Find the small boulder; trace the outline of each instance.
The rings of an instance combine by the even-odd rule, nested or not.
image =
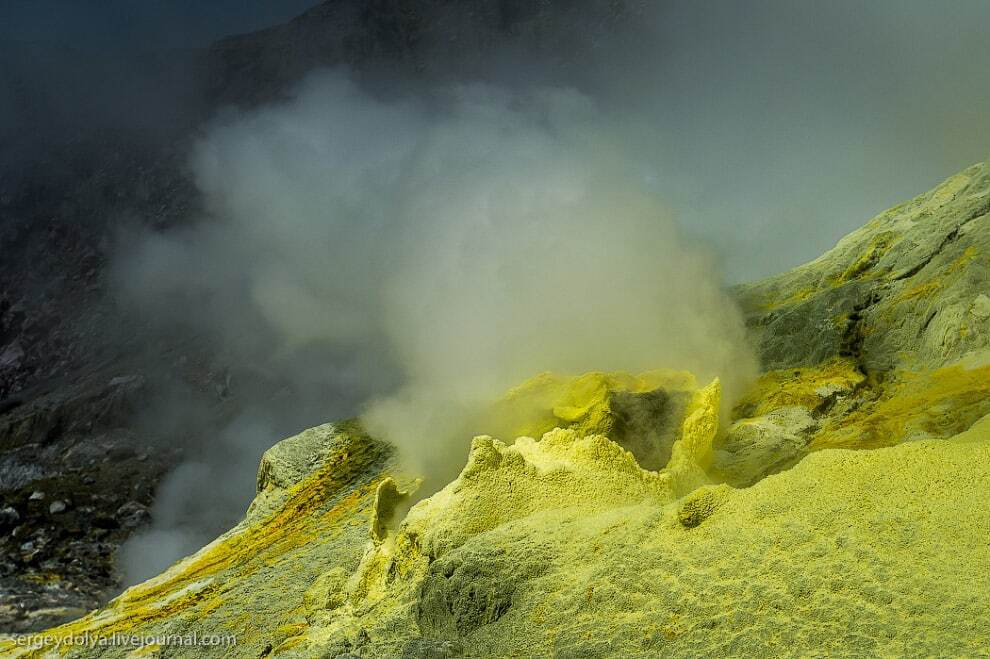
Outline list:
[[[68,507],[65,501],[57,500],[51,503],[49,507],[49,513],[54,515],[55,514],[59,514],[65,511]]]
[[[778,472],[791,466],[801,459],[807,452],[806,447],[818,425],[811,413],[804,407],[793,406],[780,408],[760,417],[743,419],[732,425],[716,449],[714,456],[714,468],[730,484],[736,487],[747,487],[769,474]]]
[[[981,294],[976,297],[970,309],[970,313],[977,318],[981,320],[990,319],[990,298],[985,294]]]
[[[304,431],[294,436],[279,442],[263,454],[257,477],[257,493],[269,490],[284,490],[299,482],[316,469],[321,459],[328,453],[335,442],[339,441],[340,432],[334,424],[325,424]]]
[[[151,515],[147,507],[135,501],[130,501],[120,506],[117,510],[115,515],[118,522],[122,527],[131,529],[146,525],[151,521]]]
[[[684,498],[677,513],[678,522],[686,528],[695,528],[711,516],[728,498],[733,489],[727,485],[722,484],[715,486],[708,486],[700,488],[691,493]]]

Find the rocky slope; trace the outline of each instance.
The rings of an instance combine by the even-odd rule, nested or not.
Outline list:
[[[0,516],[0,628],[10,631],[38,628],[97,606],[116,583],[113,553],[130,532],[146,523],[156,482],[178,459],[159,433],[140,428],[137,413],[159,391],[163,378],[151,375],[150,365],[176,359],[167,346],[153,345],[137,320],[114,303],[108,268],[118,228],[141,221],[166,224],[187,213],[191,186],[176,172],[177,157],[149,164],[146,150],[103,135],[92,135],[49,150],[30,164],[0,161],[0,347],[0,508],[7,512]],[[159,372],[168,380],[168,367]]]
[[[191,656],[315,657],[562,656],[955,656],[979,656],[990,644],[984,595],[990,588],[990,513],[983,501],[990,478],[990,323],[986,291],[990,264],[990,168],[982,163],[873,220],[811,264],[738,290],[767,370],[720,428],[720,387],[682,373],[590,374],[574,379],[541,376],[511,392],[493,408],[500,439],[475,437],[460,476],[435,495],[411,505],[415,481],[397,470],[389,449],[352,423],[324,425],[282,442],[267,452],[259,470],[257,497],[244,521],[211,544],[147,583],[132,587],[104,609],[52,631],[47,647],[27,648],[12,639],[0,647],[11,656]],[[114,634],[147,637],[147,645],[97,645]],[[237,645],[182,646],[182,639],[193,633]]]

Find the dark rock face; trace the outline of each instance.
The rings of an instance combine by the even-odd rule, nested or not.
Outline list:
[[[165,227],[188,215],[197,197],[193,186],[181,175],[179,153],[155,155],[108,141],[94,139],[93,143],[69,145],[55,149],[49,157],[28,167],[17,179],[0,177],[0,188],[5,188],[4,202],[0,207],[0,250],[5,255],[0,268],[0,410],[9,411],[21,401],[99,370],[136,351],[134,332],[139,328],[117,308],[111,296],[108,268],[118,231],[138,222]],[[79,158],[75,172],[63,171],[66,159]],[[162,159],[150,165],[151,157]]]
[[[669,462],[673,445],[680,435],[680,428],[690,397],[688,393],[659,389],[644,393],[616,391],[611,394],[609,404],[614,416],[613,434],[615,441],[631,452],[642,467],[654,470],[660,469]]]
[[[110,267],[121,233],[141,226],[162,229],[186,220],[196,206],[198,194],[183,170],[185,144],[180,134],[194,124],[162,126],[166,112],[147,120],[158,123],[158,134],[145,140],[135,137],[143,126],[103,117],[64,118],[69,109],[46,104],[73,103],[71,90],[47,100],[28,84],[18,85],[19,70],[7,69],[0,76],[12,81],[25,115],[21,120],[22,135],[0,135],[0,327],[0,508],[11,507],[19,516],[0,536],[0,631],[22,632],[44,628],[96,607],[118,588],[113,554],[131,532],[144,526],[158,481],[178,461],[180,442],[142,426],[139,414],[161,394],[163,381],[179,377],[164,367],[153,383],[141,374],[173,360],[172,350],[186,350],[183,339],[166,345],[150,338],[142,323],[119,306],[113,294]],[[55,58],[59,64],[72,56],[63,53]]]
[[[357,71],[367,84],[387,83],[390,89],[411,81],[477,79],[518,82],[527,80],[565,79],[576,85],[589,76],[590,65],[605,42],[601,37],[610,31],[635,25],[636,5],[624,1],[552,0],[529,2],[521,0],[373,0],[362,2],[329,1],[317,6],[288,23],[254,33],[224,38],[211,46],[207,62],[211,100],[218,104],[252,104],[277,99],[313,68],[345,65]]]
[[[134,530],[149,522],[147,507],[152,501],[155,484],[177,458],[177,453],[163,449],[158,441],[133,429],[133,407],[150,394],[142,378],[126,378],[101,385],[91,382],[63,387],[28,401],[0,418],[0,497],[6,506],[0,512],[0,525],[5,529],[0,544],[0,626],[15,631],[25,631],[55,623],[98,605],[116,586],[113,559],[115,548]]]
[[[109,268],[118,233],[136,225],[169,226],[187,217],[198,195],[181,170],[179,150],[155,150],[127,143],[123,137],[96,131],[65,143],[47,146],[32,163],[0,162],[0,307],[0,505],[16,509],[20,519],[0,538],[0,629],[20,632],[43,628],[97,606],[118,587],[113,554],[130,533],[149,521],[116,514],[121,506],[150,506],[158,480],[179,460],[181,441],[165,441],[160,432],[141,427],[140,413],[161,394],[163,382],[174,378],[165,367],[153,383],[141,374],[157,363],[168,363],[171,351],[183,346],[150,342],[141,322],[120,309],[113,296]]]
[[[785,368],[816,365],[832,357],[854,353],[857,347],[845,323],[825,321],[833,319],[851,318],[869,297],[869,285],[854,281],[826,291],[819,295],[759,318],[756,323],[763,338],[759,347],[765,369]],[[822,319],[813,326],[807,322],[809,317]],[[808,336],[811,331],[816,332],[814,337]]]

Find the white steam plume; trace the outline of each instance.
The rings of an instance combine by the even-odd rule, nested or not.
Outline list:
[[[256,346],[244,338],[256,316],[272,337],[270,363],[296,364],[292,354],[327,345],[327,355],[358,353],[376,356],[359,362],[398,371],[400,386],[383,389],[380,367],[347,372],[361,390],[381,392],[363,407],[370,430],[397,445],[409,466],[439,485],[463,464],[471,436],[487,429],[469,425],[475,411],[518,382],[541,371],[689,369],[702,378],[721,377],[731,395],[756,370],[739,314],[723,290],[714,262],[701,247],[686,242],[651,188],[647,170],[625,153],[590,100],[573,91],[549,89],[515,93],[491,86],[460,86],[427,98],[383,101],[364,94],[341,73],[312,76],[291,102],[215,122],[194,153],[193,168],[212,217],[185,236],[147,238],[126,269],[128,282],[145,299],[185,299],[180,313],[213,329],[230,345]],[[339,377],[328,356],[327,378]]]
[[[511,385],[539,371],[638,370],[661,367],[690,369],[704,378],[719,374],[731,390],[753,373],[754,361],[745,346],[742,322],[721,287],[715,265],[700,248],[686,243],[633,160],[623,156],[589,100],[569,90],[544,90],[521,95],[486,86],[458,87],[432,104],[379,101],[366,96],[339,74],[312,78],[293,103],[245,116],[215,129],[197,151],[197,176],[224,228],[203,245],[205,261],[229,260],[233,244],[239,252],[232,263],[248,272],[253,303],[284,338],[286,350],[316,340],[347,344],[375,336],[400,366],[405,386],[397,393],[372,403],[366,416],[372,426],[414,458],[441,449],[445,427],[458,427],[458,410],[489,401]],[[458,444],[453,461],[462,461],[464,444]]]

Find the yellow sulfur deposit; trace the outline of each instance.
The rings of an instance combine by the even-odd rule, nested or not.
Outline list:
[[[295,658],[326,656],[554,656],[581,650],[593,656],[830,655],[973,655],[987,646],[982,593],[986,592],[990,555],[985,536],[990,514],[981,500],[990,480],[990,417],[948,440],[919,441],[873,451],[821,450],[744,490],[717,483],[711,465],[718,451],[719,381],[688,391],[689,380],[666,377],[688,395],[669,462],[662,470],[643,469],[633,454],[605,435],[562,427],[508,444],[488,436],[475,438],[460,477],[395,519],[411,480],[390,478],[386,450],[352,426],[324,426],[273,448],[263,462],[257,502],[243,524],[161,576],[126,592],[106,609],[51,632],[56,636],[189,632],[237,635],[236,648],[49,648],[47,656],[251,656]],[[754,390],[748,409],[767,415],[802,404],[821,411],[821,399],[858,392],[859,380],[848,366],[837,362],[819,369],[769,375]],[[555,394],[538,399],[555,412],[582,410],[569,419],[608,418],[605,402],[618,393],[648,394],[657,380],[591,373],[574,381],[545,375],[512,392],[507,400],[534,389]],[[985,375],[977,362],[932,374],[904,386],[940,395],[964,390]],[[320,466],[306,476],[294,470],[294,461],[314,452],[323,455]],[[46,656],[8,643],[3,649],[12,656]],[[895,392],[874,407],[895,405]]]
[[[477,423],[488,434],[463,440],[463,470],[443,488],[413,504],[418,475],[398,471],[389,448],[352,423],[319,425],[268,450],[258,473],[258,494],[244,521],[205,548],[76,622],[51,630],[48,646],[31,649],[13,640],[0,641],[2,656],[370,658],[497,657],[703,657],[712,656],[857,657],[986,656],[990,651],[990,506],[990,298],[990,167],[981,163],[926,194],[883,213],[813,263],[737,290],[765,369],[741,399],[723,401],[719,378],[701,387],[692,374],[682,372],[539,374],[496,400]],[[234,647],[184,647],[157,641],[139,647],[89,647],[61,643],[75,636],[193,634],[235,635]]]

